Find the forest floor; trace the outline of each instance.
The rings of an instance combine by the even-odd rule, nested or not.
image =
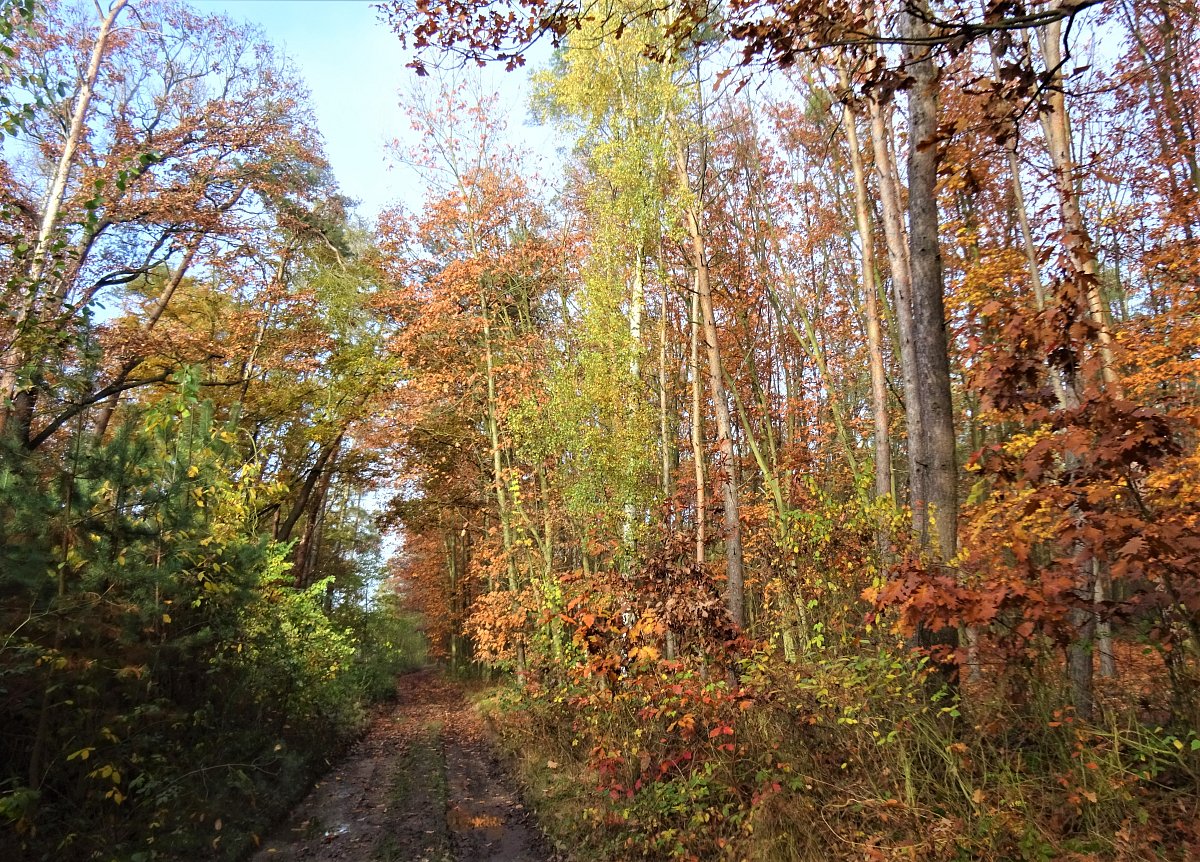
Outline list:
[[[401,676],[398,685],[398,701],[376,719],[366,736],[329,772],[253,856],[253,862],[482,862],[551,862],[557,858],[522,801],[515,782],[491,744],[481,718],[467,702],[462,687],[429,669]]]

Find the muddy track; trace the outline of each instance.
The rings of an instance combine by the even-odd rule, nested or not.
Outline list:
[[[556,857],[522,803],[518,789],[489,742],[479,717],[468,707],[459,688],[428,669],[400,678],[398,704],[374,722],[369,732],[306,797],[287,820],[257,851],[252,861],[359,862],[553,862]]]

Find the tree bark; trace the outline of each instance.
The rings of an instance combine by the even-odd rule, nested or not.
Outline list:
[[[149,332],[156,326],[167,306],[184,279],[200,243],[200,237],[198,234],[187,247],[179,265],[153,305],[148,316],[139,329],[144,333]],[[94,436],[97,442],[103,439],[120,399],[120,393],[116,392],[107,399],[94,424]],[[142,361],[144,357],[138,356],[125,361],[119,370],[114,382],[119,385],[124,382]]]
[[[645,296],[644,274],[645,264],[641,249],[637,249],[628,318],[631,349],[629,364],[630,381],[634,388],[630,398],[629,409],[631,417],[635,410],[635,400],[638,396],[641,369],[642,324]],[[633,527],[637,516],[636,507],[632,501],[627,501],[624,507],[624,519],[622,527],[622,542],[628,555],[633,553]]]
[[[873,237],[870,223],[868,191],[857,131],[857,115],[850,101],[850,82],[843,58],[839,57],[839,78],[847,100],[843,105],[843,116],[854,182],[856,227],[860,238],[862,283],[865,309],[869,372],[871,381],[871,402],[874,431],[875,471],[874,485],[877,498],[884,499],[891,496],[891,462],[887,384],[883,360],[882,340],[877,299]],[[880,538],[881,548],[886,542],[886,538]]]
[[[914,442],[910,425],[910,465],[913,472],[913,529],[920,547],[931,552],[937,564],[947,567],[956,555],[958,517],[956,451],[944,300],[944,289],[937,200],[939,70],[929,48],[919,44],[930,37],[927,2],[920,0],[902,15],[903,34],[916,44],[905,45],[905,66],[913,81],[908,90],[909,135],[908,140],[909,228],[908,247],[911,281],[911,338],[904,364],[914,375],[917,403],[909,415],[916,416],[920,434]],[[957,628],[933,630],[921,625],[916,633],[917,646],[954,650],[959,640]],[[958,677],[952,665],[943,664],[943,677],[953,683]]]
[[[727,583],[727,606],[733,623],[741,628],[745,624],[742,550],[739,505],[737,489],[737,464],[732,435],[732,426],[722,366],[709,277],[709,268],[698,211],[691,206],[686,213],[703,333],[707,355],[709,394],[713,402],[717,426],[717,444],[721,460],[717,474],[722,501]]]
[[[1091,322],[1096,327],[1100,349],[1102,382],[1114,399],[1123,398],[1123,389],[1116,368],[1112,337],[1100,290],[1099,271],[1094,245],[1086,226],[1080,205],[1069,115],[1067,111],[1061,70],[1063,62],[1061,21],[1055,21],[1036,31],[1049,79],[1045,99],[1049,109],[1040,113],[1044,137],[1052,165],[1059,206],[1061,236],[1073,274],[1084,290]],[[1105,639],[1100,651],[1107,657],[1106,670],[1112,666],[1112,642],[1108,625],[1098,626],[1100,616],[1099,603],[1105,596],[1098,568],[1088,564],[1079,570],[1076,591],[1082,600],[1091,600],[1093,609],[1076,608],[1067,617],[1076,635],[1068,648],[1068,667],[1073,705],[1077,715],[1086,720],[1093,715],[1093,642],[1098,633]]]
[[[918,408],[923,439],[918,448],[916,485],[925,495],[914,508],[914,526],[922,545],[933,547],[942,563],[948,563],[957,553],[957,488],[956,455],[937,202],[939,72],[929,49],[910,45],[905,50],[906,64],[914,81],[908,91],[909,113],[908,181],[909,185],[909,253],[912,281],[912,349],[918,387]],[[907,36],[916,40],[929,38],[929,28],[921,15],[929,11],[923,1],[904,15]]]
[[[658,357],[659,421],[661,468],[661,492],[664,503],[671,498],[672,482],[672,455],[674,448],[670,427],[668,407],[669,395],[669,384],[666,364],[668,352],[666,283],[664,279],[662,305],[658,330],[659,350]]]
[[[706,532],[706,507],[705,450],[703,428],[703,409],[701,374],[699,363],[700,299],[694,276],[691,303],[690,365],[691,373],[691,438],[695,483],[696,534],[695,543],[695,559],[698,564],[705,563],[707,537]]]
[[[333,440],[319,451],[316,462],[306,475],[297,500],[288,516],[280,523],[278,523],[273,533],[273,538],[277,541],[288,541],[296,524],[308,506],[310,499],[330,460],[340,447],[345,431],[336,436]]]
[[[323,470],[318,484],[310,499],[307,518],[300,541],[296,547],[294,565],[294,586],[299,589],[307,588],[313,584],[321,533],[324,523],[324,515],[326,500],[334,471],[331,463],[327,462]]]
[[[925,488],[923,484],[925,473],[917,465],[926,461],[921,449],[924,442],[923,415],[920,409],[920,379],[916,364],[912,296],[912,279],[907,232],[904,225],[902,200],[898,175],[889,141],[892,133],[891,124],[887,121],[885,106],[872,96],[867,100],[871,122],[872,146],[879,185],[882,222],[892,281],[903,385],[905,420],[907,435],[907,454],[909,501],[913,516],[914,531],[919,535],[926,532]]]
[[[1102,361],[1102,379],[1115,398],[1122,398],[1123,394],[1116,368],[1112,337],[1100,292],[1099,270],[1093,242],[1087,229],[1079,202],[1078,181],[1073,155],[1070,122],[1066,107],[1061,68],[1062,64],[1061,21],[1056,21],[1037,30],[1045,64],[1051,78],[1045,97],[1049,110],[1040,113],[1046,143],[1053,167],[1061,221],[1062,239],[1075,275],[1083,281],[1092,322],[1097,329]]]

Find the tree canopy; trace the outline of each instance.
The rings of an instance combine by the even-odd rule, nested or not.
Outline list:
[[[415,51],[416,84],[399,99],[416,135],[393,149],[422,192],[366,221],[338,186],[303,79],[266,33],[175,0],[116,0],[109,5],[8,0],[0,8],[0,292],[0,849],[17,858],[117,859],[242,858],[409,669],[429,661],[488,686],[478,698],[530,787],[547,833],[588,859],[1193,859],[1200,850],[1200,292],[1200,15],[1192,2],[798,2],[380,3],[380,17]],[[514,144],[502,101],[456,64],[497,61],[515,74],[539,37],[554,54],[529,76],[533,120],[562,158],[541,162]]]

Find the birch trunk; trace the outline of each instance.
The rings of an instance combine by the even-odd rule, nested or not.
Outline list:
[[[912,304],[912,282],[907,233],[905,229],[898,174],[889,142],[893,132],[884,107],[873,96],[868,102],[871,124],[872,147],[879,184],[882,223],[892,280],[903,384],[905,419],[907,434],[907,457],[909,492],[909,503],[912,510],[914,531],[919,535],[927,531],[925,501],[924,472],[916,466],[925,460],[922,450],[924,440],[923,415],[920,409],[920,388],[915,356]]]
[[[0,435],[4,434],[13,411],[11,402],[17,391],[20,369],[27,360],[21,346],[22,330],[32,315],[49,263],[49,247],[57,226],[75,156],[84,134],[88,110],[110,34],[116,21],[129,0],[115,0],[101,23],[77,99],[62,151],[58,160],[40,222],[38,236],[32,251],[32,265],[27,292],[12,322],[11,339],[0,362]]]
[[[642,320],[644,307],[644,259],[640,249],[638,249],[632,286],[628,320],[631,345],[632,349],[629,364],[630,381],[634,387],[630,400],[630,410],[633,411],[633,400],[637,395],[640,373]],[[633,553],[633,527],[637,513],[633,502],[626,502],[624,509],[624,519],[622,527],[622,539],[627,553]]]
[[[696,531],[695,558],[698,564],[705,563],[707,537],[706,532],[706,485],[704,464],[705,452],[703,430],[701,374],[699,360],[700,305],[699,292],[694,279],[691,306],[691,339],[690,343],[691,393],[691,439],[693,455],[695,483]]]
[[[727,606],[734,625],[741,627],[745,625],[742,546],[736,472],[737,466],[732,436],[732,426],[724,380],[709,278],[709,269],[699,215],[695,208],[690,208],[686,216],[696,277],[696,285],[707,358],[709,391],[717,423],[717,441],[721,462],[718,467],[718,479],[722,501],[727,583]]]
[[[875,494],[880,499],[889,498],[891,490],[891,463],[887,385],[883,361],[882,341],[875,278],[876,267],[874,257],[873,234],[870,223],[867,183],[858,138],[856,113],[848,100],[843,105],[843,122],[845,126],[854,182],[855,211],[856,225],[861,247],[862,288],[864,297],[869,368],[871,383],[871,402],[874,433],[875,467]],[[839,75],[843,89],[849,92],[850,82],[844,61],[839,56]],[[878,538],[881,550],[886,543],[886,536]]]

